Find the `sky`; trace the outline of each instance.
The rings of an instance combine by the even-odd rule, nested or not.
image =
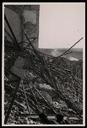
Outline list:
[[[83,37],[83,41],[82,39],[74,48],[83,48],[85,44],[85,4],[83,3],[59,3],[57,4],[41,4],[40,7],[39,27],[39,48],[69,48],[71,46],[78,40],[82,37]]]

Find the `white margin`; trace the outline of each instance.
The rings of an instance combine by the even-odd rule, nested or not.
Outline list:
[[[20,2],[22,3],[18,2],[13,3],[11,2],[3,2],[2,5],[2,126],[20,126],[18,127],[23,126],[29,126],[27,127],[36,126],[52,126],[50,127],[57,126],[68,126],[66,127],[75,126],[85,126],[85,45],[84,43],[83,54],[83,124],[79,124],[69,125],[58,125],[60,124],[56,125],[41,125],[43,124],[35,125],[30,125],[32,124],[28,125],[24,125],[26,124],[22,125],[18,125],[14,124],[11,125],[7,124],[9,125],[4,124],[4,5],[33,5],[48,4],[57,4],[61,3],[61,2],[55,3],[50,3],[52,2],[48,3],[40,3],[42,2],[35,3],[29,2],[31,3],[27,2]],[[80,3],[84,3],[86,2],[82,2]],[[65,2],[63,2],[63,3],[67,3]],[[70,3],[69,1],[68,3]]]
[[[4,4],[2,4],[2,127],[4,123]]]

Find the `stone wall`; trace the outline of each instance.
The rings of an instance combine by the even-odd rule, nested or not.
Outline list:
[[[24,35],[24,31],[26,31],[28,35],[29,38],[35,38],[33,37],[38,38],[33,43],[36,48],[38,47],[38,43],[39,29],[39,7],[40,9],[39,5],[6,5],[5,12],[6,15],[12,28],[12,30],[13,30],[16,37],[19,42],[24,40],[25,42],[26,40]],[[9,31],[6,25],[6,24],[5,22],[5,26],[7,29]]]
[[[23,13],[24,23],[24,30],[27,32],[29,39],[30,37],[33,44],[37,49],[38,47],[38,43],[39,29],[39,6],[35,5],[30,5],[32,6],[25,6],[24,9]],[[33,43],[32,38],[36,38],[36,39]],[[24,39],[26,42],[25,36]]]

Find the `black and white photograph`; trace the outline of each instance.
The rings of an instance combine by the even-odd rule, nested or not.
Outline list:
[[[2,126],[85,126],[85,2],[72,2],[42,3],[21,3],[16,2],[12,3],[4,2],[2,6],[3,6],[2,25],[2,33],[3,37],[2,46]]]

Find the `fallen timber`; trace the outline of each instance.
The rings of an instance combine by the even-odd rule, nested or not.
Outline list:
[[[21,57],[23,57],[27,63],[27,64],[25,63],[25,64],[24,68],[28,70],[32,70],[35,75],[37,75],[42,78],[43,81],[44,79],[44,83],[45,82],[54,88],[55,87],[51,84],[53,83],[50,83],[49,77],[47,75],[43,70],[42,72],[43,68],[42,63],[38,60],[37,55],[36,57],[34,53],[32,49],[32,53],[29,54],[29,52],[27,56],[25,53],[24,57],[22,56],[23,54],[23,53],[21,54],[20,52]],[[56,75],[54,76],[59,77],[57,78],[61,80],[59,81],[64,81],[64,77],[65,78],[72,83],[73,80],[75,84],[76,77],[75,79],[74,75],[72,78],[72,74],[59,68],[55,66],[57,65],[54,64],[54,65],[50,63],[46,63],[48,64],[48,68],[51,72],[53,76]],[[64,101],[67,103],[68,107],[73,109],[76,113],[80,115],[82,114],[82,110],[79,106],[79,104],[75,104],[72,100],[71,102],[71,98],[70,100],[69,97],[65,97],[62,93],[61,91],[56,88],[55,89],[56,94],[57,92],[58,97],[59,97]],[[82,84],[80,80],[80,85]],[[38,52],[37,50],[36,52]],[[43,56],[43,53],[42,54]],[[57,84],[57,81],[56,82]],[[79,83],[78,84],[79,86]],[[72,85],[73,87],[73,84]]]
[[[42,79],[43,83],[49,84],[55,91],[53,92],[56,92],[57,96],[59,97],[64,101],[65,101],[69,108],[71,108],[79,115],[83,114],[82,113],[82,109],[80,109],[79,104],[75,104],[72,100],[62,94],[62,91],[57,88],[54,88],[54,87],[51,83],[50,85],[50,81],[48,75],[44,72],[42,64],[35,55],[33,57],[34,52],[33,54],[33,49],[31,54],[30,52],[29,54],[29,51],[26,55],[26,52],[20,52],[19,55],[24,58],[25,62],[24,69],[29,70],[27,71],[32,71],[33,73],[33,75],[38,76]],[[68,72],[67,74],[67,69],[65,69],[65,70],[60,67],[59,69],[58,66],[57,67],[54,62],[54,65],[52,62],[52,64],[48,62],[47,65],[48,63],[48,68],[51,72],[53,76],[56,76],[59,80],[63,82],[65,77],[67,81],[72,81],[70,82],[74,81],[75,83],[75,80],[73,80],[74,76],[72,77],[70,76],[72,76],[71,72]],[[42,55],[43,57],[43,52]],[[26,63],[27,61],[27,65]],[[57,81],[56,82],[57,84]],[[81,82],[80,83],[81,85]],[[73,87],[73,84],[72,85]]]
[[[69,97],[65,97],[62,93],[58,88],[56,88],[54,88],[58,86],[56,86],[54,87],[51,81],[50,80],[49,76],[45,70],[43,68],[42,62],[40,61],[35,53],[36,53],[40,54],[39,53],[34,47],[35,52],[34,53],[33,48],[31,52],[27,51],[29,52],[20,52],[19,55],[25,59],[25,62],[24,69],[29,70],[29,71],[32,70],[34,74],[40,77],[44,82],[48,84],[55,89],[56,94],[57,92],[58,97],[59,97],[64,101],[65,101],[69,108],[72,108],[76,113],[80,115],[82,114],[82,110],[79,106],[79,104],[75,104],[72,100],[71,102],[71,98],[70,100]],[[66,78],[66,80],[72,83],[73,80],[75,82],[74,78],[75,79],[77,79],[73,76],[72,78],[72,74],[66,71],[68,69],[64,70],[63,68],[63,70],[59,68],[55,65],[55,63],[53,64],[52,62],[52,64],[48,62],[47,65],[48,66],[47,69],[50,70],[51,74],[53,75],[52,78],[54,75],[59,79],[61,80],[59,81],[64,81],[64,78]],[[42,55],[39,57],[42,58],[43,56],[43,52]],[[57,84],[57,81],[54,82]],[[81,82],[80,83],[81,85]],[[79,86],[79,83],[78,84]],[[73,87],[73,84],[72,85]]]

